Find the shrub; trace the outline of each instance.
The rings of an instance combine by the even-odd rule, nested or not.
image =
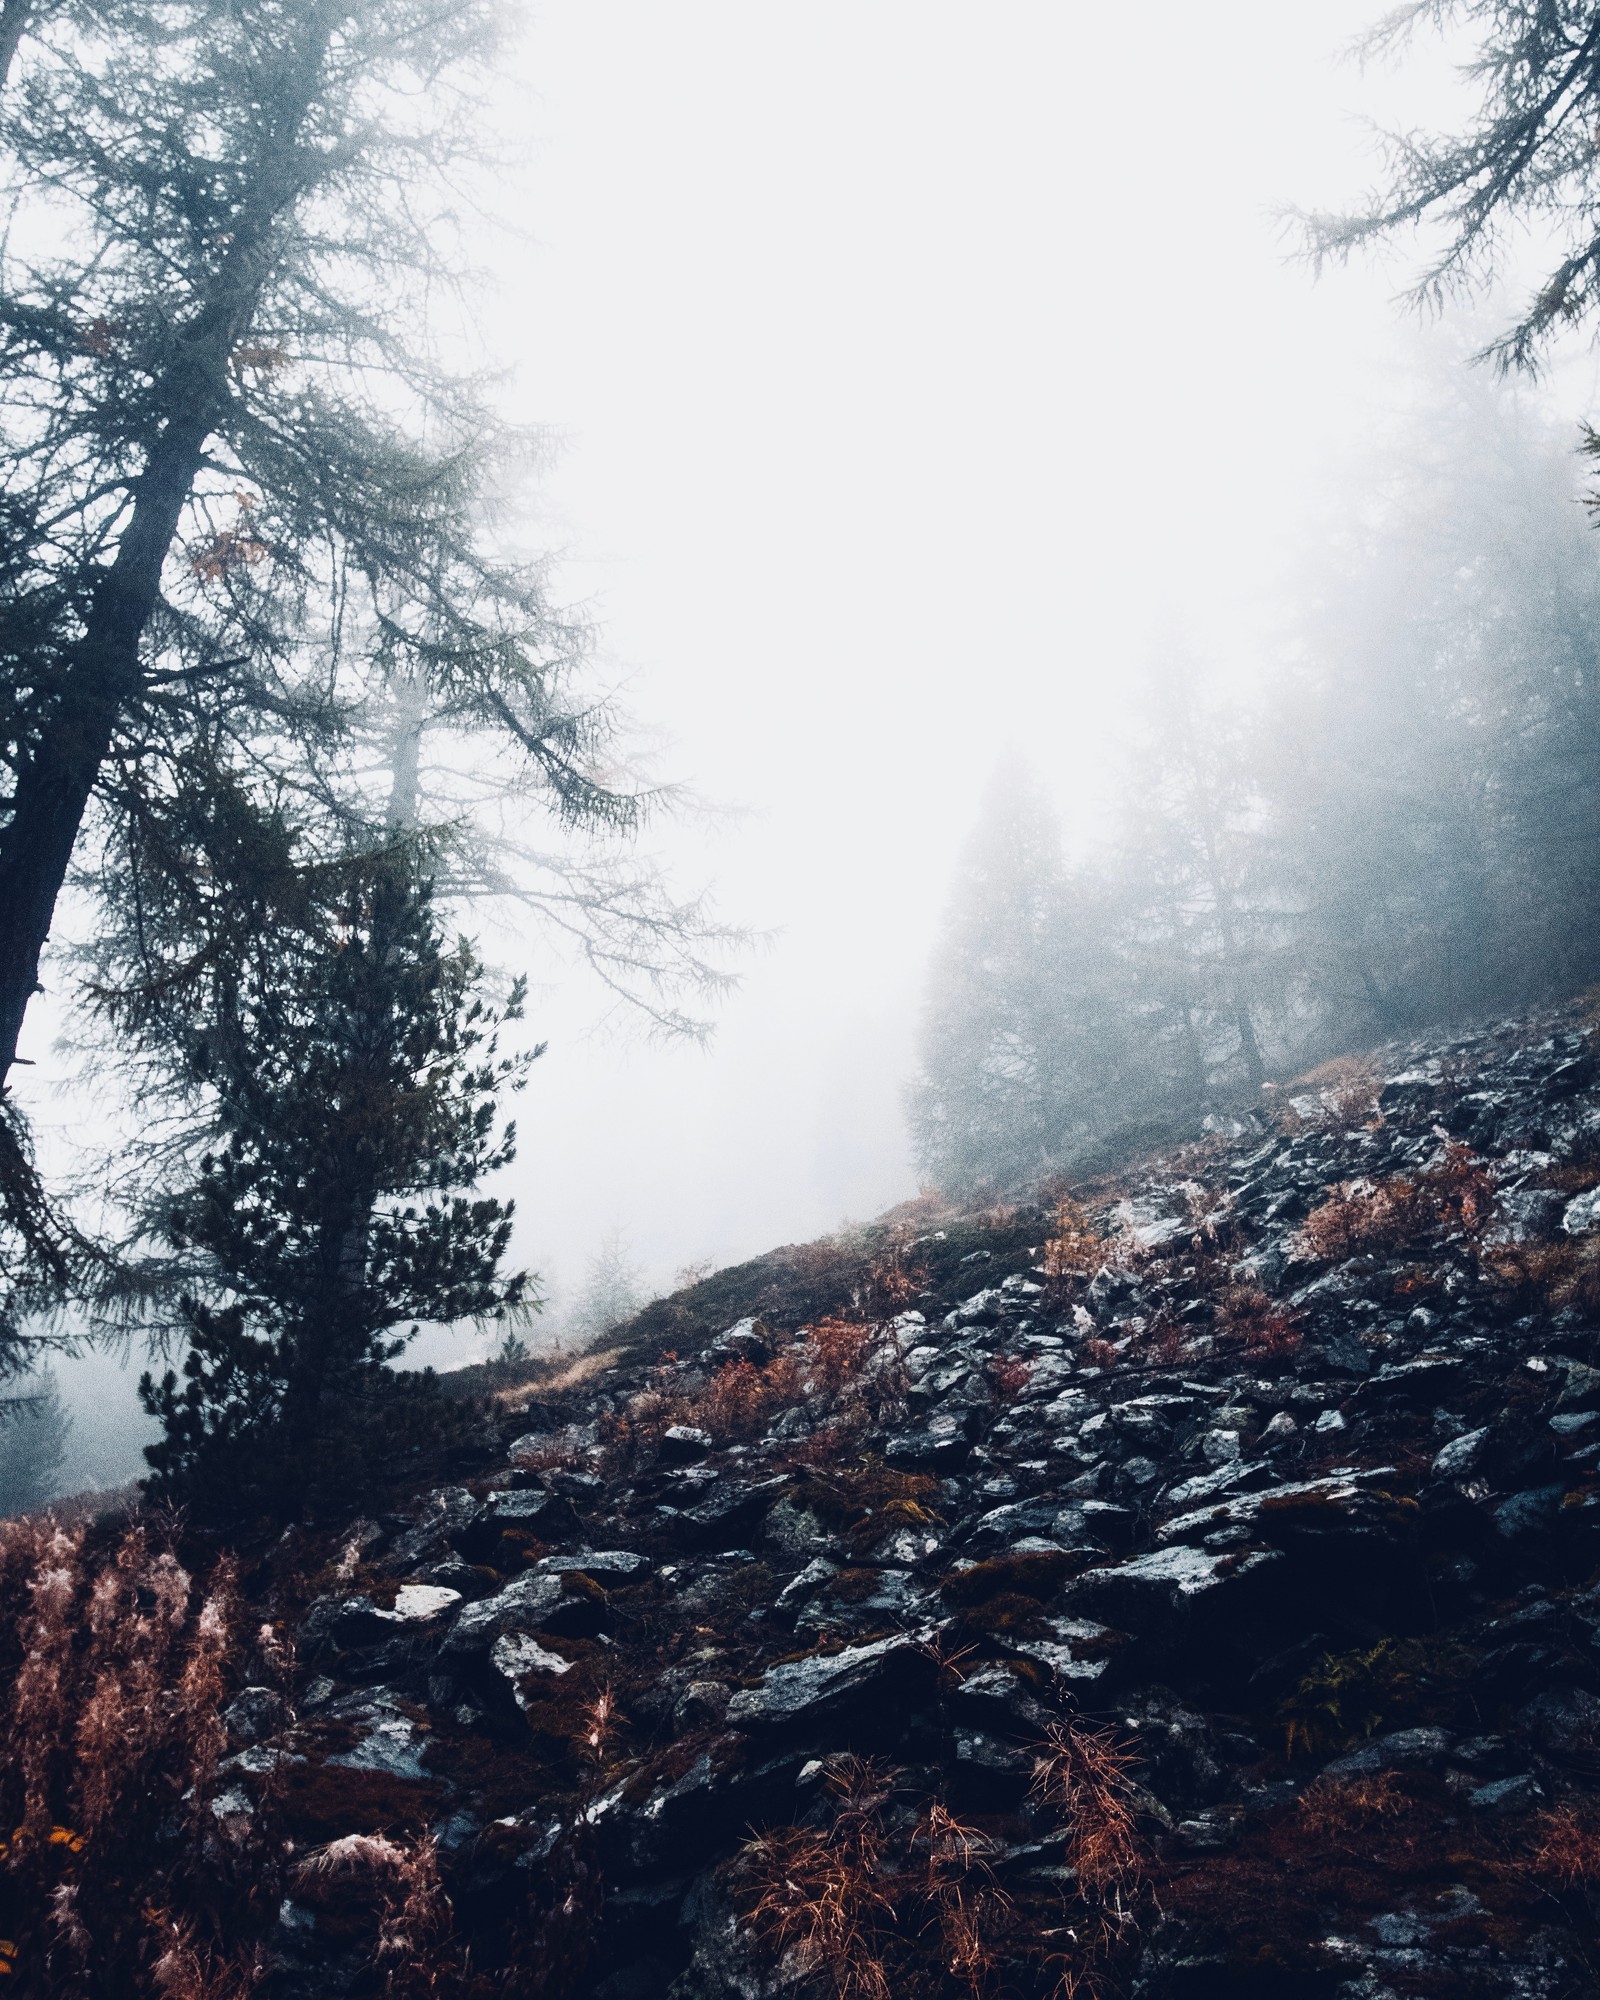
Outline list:
[[[1074,1280],[1093,1276],[1106,1261],[1109,1247],[1093,1226],[1084,1210],[1069,1198],[1063,1198],[1056,1206],[1053,1233],[1043,1246],[1042,1267],[1048,1283],[1058,1290]]]
[[[1464,1144],[1452,1143],[1437,1163],[1416,1175],[1375,1182],[1357,1180],[1340,1184],[1332,1197],[1312,1212],[1300,1232],[1300,1254],[1318,1262],[1337,1262],[1366,1251],[1386,1252],[1402,1248],[1423,1236],[1441,1230],[1475,1232],[1487,1218],[1493,1201],[1493,1181],[1484,1167]]]
[[[1128,1917],[1141,1874],[1141,1855],[1132,1803],[1132,1751],[1105,1731],[1077,1722],[1052,1724],[1035,1763],[1032,1796],[1036,1810],[1054,1820],[1060,1828],[1066,1864],[1074,1871],[1080,1893],[1119,1925]]]
[[[0,1537],[8,1616],[0,1646],[5,1757],[0,1773],[0,1825],[13,1830],[0,1848],[0,1879],[15,1910],[12,1969],[22,1991],[176,1996],[185,2000],[226,2000],[254,1984],[263,1897],[270,1905],[276,1857],[255,1831],[252,1813],[228,1811],[216,1770],[225,1742],[219,1711],[239,1661],[233,1565],[224,1558],[203,1590],[143,1524],[132,1526],[105,1555],[90,1555],[83,1529],[68,1533],[48,1521],[10,1524]]]

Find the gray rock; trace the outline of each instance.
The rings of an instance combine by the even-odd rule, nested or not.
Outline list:
[[[1434,1457],[1431,1468],[1434,1476],[1442,1478],[1460,1478],[1471,1469],[1489,1432],[1486,1426],[1467,1432],[1446,1444]]]
[[[1217,1554],[1177,1544],[1137,1557],[1112,1568],[1092,1569],[1066,1586],[1064,1597],[1068,1607],[1130,1630],[1147,1632],[1178,1612],[1190,1612],[1204,1602],[1208,1607],[1225,1596],[1234,1596],[1259,1579],[1262,1572],[1281,1560],[1277,1551],[1257,1550]]]
[[[816,1513],[785,1495],[769,1508],[763,1526],[763,1535],[768,1542],[790,1554],[801,1556],[834,1547],[834,1538]]]
[[[380,1691],[352,1696],[331,1705],[326,1713],[333,1718],[354,1725],[360,1734],[352,1748],[327,1758],[328,1766],[375,1772],[398,1778],[420,1781],[428,1776],[421,1757],[426,1745],[426,1730],[400,1706],[398,1698]]]
[[[441,1649],[445,1655],[468,1655],[486,1651],[497,1637],[509,1632],[537,1632],[545,1629],[550,1616],[562,1606],[566,1596],[560,1576],[530,1572],[512,1582],[497,1594],[461,1609]]]
[[[1558,1517],[1566,1490],[1564,1486],[1554,1485],[1529,1490],[1513,1495],[1495,1508],[1493,1514],[1497,1531],[1509,1540],[1548,1528]]]
[[[1494,1814],[1507,1814],[1531,1811],[1543,1801],[1544,1793],[1531,1773],[1524,1772],[1474,1789],[1468,1796],[1470,1805],[1476,1810]]]
[[[266,1686],[248,1686],[222,1709],[221,1715],[230,1743],[240,1746],[255,1745],[284,1728],[290,1719],[288,1704],[278,1692]]]
[[[581,1550],[572,1553],[547,1556],[539,1559],[533,1566],[534,1574],[547,1575],[580,1574],[607,1588],[641,1580],[652,1572],[653,1566],[650,1558],[632,1550]]]
[[[909,1635],[897,1635],[828,1655],[818,1654],[768,1667],[758,1686],[737,1692],[728,1706],[727,1719],[730,1727],[745,1729],[801,1728],[836,1718],[842,1712],[896,1701],[932,1681],[933,1661],[924,1644]]]
[[[713,1441],[710,1432],[695,1426],[676,1424],[667,1428],[662,1434],[658,1455],[662,1464],[687,1464],[704,1457],[712,1447]]]
[[[1385,1770],[1431,1768],[1443,1762],[1449,1754],[1453,1740],[1449,1732],[1436,1727],[1420,1727],[1386,1734],[1331,1762],[1325,1768],[1324,1775],[1337,1778],[1366,1775]]]
[[[1576,1237],[1590,1233],[1600,1225],[1600,1186],[1571,1198],[1562,1213],[1561,1228],[1567,1235]]]

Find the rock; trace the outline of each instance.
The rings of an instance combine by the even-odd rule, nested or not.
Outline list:
[[[838,1564],[821,1557],[812,1560],[779,1592],[775,1601],[776,1607],[782,1610],[790,1610],[802,1605],[822,1586],[838,1573]]]
[[[392,1609],[385,1615],[401,1625],[426,1624],[462,1600],[462,1593],[456,1589],[432,1583],[414,1583],[403,1585],[397,1592]]]
[[[639,1581],[651,1574],[653,1565],[649,1557],[631,1550],[581,1550],[575,1552],[542,1557],[532,1567],[538,1575],[582,1574],[607,1589]]]
[[[1477,1811],[1496,1814],[1508,1814],[1532,1811],[1543,1801],[1544,1793],[1531,1773],[1526,1772],[1477,1787],[1469,1793],[1469,1803]]]
[[[668,1466],[688,1464],[703,1458],[712,1448],[713,1440],[710,1432],[694,1426],[675,1424],[663,1431],[658,1449],[658,1463]]]
[[[454,1537],[460,1549],[471,1561],[494,1557],[500,1547],[502,1536],[510,1529],[547,1543],[577,1539],[583,1531],[569,1498],[540,1488],[501,1491],[491,1495]]]
[[[494,1671],[509,1683],[518,1706],[526,1711],[534,1698],[524,1684],[533,1678],[556,1678],[571,1670],[571,1664],[553,1651],[543,1646],[530,1633],[515,1631],[503,1633],[494,1640],[489,1652],[489,1661]]]
[[[1474,1464],[1489,1433],[1486,1426],[1465,1433],[1446,1444],[1434,1457],[1431,1469],[1435,1477],[1442,1478],[1459,1478],[1464,1476]]]
[[[685,1730],[720,1726],[726,1715],[732,1692],[725,1682],[709,1679],[693,1680],[686,1686],[674,1707],[673,1716],[674,1725],[681,1733]]]
[[[1421,1727],[1388,1733],[1331,1762],[1325,1768],[1323,1776],[1338,1778],[1366,1775],[1385,1770],[1423,1769],[1437,1767],[1449,1755],[1452,1742],[1449,1732],[1437,1727]]]
[[[739,1360],[760,1363],[770,1360],[773,1352],[770,1335],[760,1318],[749,1317],[739,1321],[719,1336],[704,1350],[705,1358],[716,1361]]]
[[[1324,1434],[1341,1431],[1347,1428],[1346,1419],[1338,1409],[1325,1409],[1318,1416],[1313,1426],[1314,1431],[1319,1434]]]
[[[898,1705],[931,1683],[934,1662],[924,1643],[908,1635],[897,1635],[830,1654],[815,1654],[767,1668],[757,1686],[739,1691],[728,1704],[727,1721],[731,1727],[746,1729],[808,1729],[836,1721],[843,1714],[875,1707],[886,1734],[893,1734]]]
[[[884,1459],[894,1468],[915,1472],[942,1472],[959,1469],[971,1458],[972,1446],[964,1425],[954,1418],[936,1418],[926,1428],[893,1433],[884,1445]]]
[[[681,1521],[696,1546],[725,1550],[752,1538],[776,1498],[789,1483],[784,1477],[747,1484],[733,1479],[724,1480],[704,1499],[684,1511]]]
[[[1561,1228],[1567,1235],[1575,1237],[1587,1234],[1600,1226],[1600,1186],[1573,1197],[1567,1204],[1561,1217]]]
[[[1245,1587],[1259,1584],[1262,1572],[1281,1559],[1276,1551],[1254,1550],[1239,1554],[1214,1554],[1180,1545],[1154,1551],[1111,1568],[1092,1569],[1065,1587],[1064,1598],[1069,1607],[1128,1630],[1149,1634],[1179,1612],[1190,1612],[1203,1603],[1209,1608],[1225,1597],[1236,1598]]]
[[[1561,1484],[1528,1490],[1513,1495],[1492,1510],[1497,1532],[1509,1540],[1538,1532],[1552,1526],[1559,1513],[1567,1490]]]
[[[1565,1226],[1565,1211],[1569,1212],[1572,1204],[1564,1202],[1561,1193],[1551,1189],[1528,1188],[1503,1191],[1498,1198],[1496,1223],[1484,1236],[1489,1247],[1514,1247],[1547,1240],[1555,1234],[1558,1222]]]
[[[1241,1444],[1238,1432],[1230,1429],[1213,1429],[1202,1434],[1200,1441],[1202,1454],[1209,1466],[1216,1467],[1229,1466],[1237,1461],[1241,1454]]]
[[[1558,1411],[1600,1405],[1600,1370],[1577,1361],[1567,1360],[1562,1364],[1565,1380],[1557,1400]]]
[[[520,1577],[493,1596],[466,1606],[458,1615],[442,1647],[444,1655],[466,1655],[485,1651],[498,1636],[508,1632],[534,1632],[548,1629],[549,1620],[566,1604],[566,1594],[560,1576],[533,1572]]]
[[[278,1692],[266,1686],[247,1686],[222,1709],[221,1716],[231,1744],[241,1746],[256,1744],[282,1730],[291,1718],[288,1704]]]
[[[834,1548],[834,1538],[816,1513],[786,1495],[778,1500],[767,1512],[763,1527],[763,1538],[778,1548],[797,1556]]]
[[[381,1690],[363,1693],[331,1705],[326,1712],[328,1717],[354,1726],[359,1733],[355,1744],[349,1749],[326,1758],[329,1767],[375,1772],[418,1782],[428,1775],[422,1761],[426,1731],[400,1704],[399,1698]]]

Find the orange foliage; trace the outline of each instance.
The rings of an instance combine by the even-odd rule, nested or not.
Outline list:
[[[1132,1751],[1105,1732],[1077,1722],[1052,1724],[1035,1764],[1032,1795],[1037,1807],[1058,1821],[1066,1862],[1077,1877],[1080,1893],[1120,1917],[1127,1912],[1140,1879],[1142,1859],[1132,1804]]]
[[[1053,1233],[1043,1246],[1042,1265],[1047,1280],[1059,1285],[1071,1280],[1092,1276],[1106,1260],[1107,1246],[1095,1230],[1084,1210],[1068,1197],[1057,1202]]]
[[[235,1574],[229,1559],[220,1561],[204,1591],[143,1525],[131,1526],[107,1556],[88,1555],[85,1530],[66,1531],[45,1518],[0,1527],[0,1655],[7,1663],[0,1691],[0,1825],[14,1830],[0,1846],[0,1878],[23,1913],[8,1968],[32,1991],[78,1989],[223,2000],[248,1991],[257,1975],[255,1946],[236,1939],[249,1923],[230,1925],[224,1913],[236,1902],[243,1906],[270,1863],[253,1845],[250,1813],[213,1813],[225,1740],[219,1710],[240,1662],[235,1633]]]
[[[1336,1262],[1366,1251],[1395,1251],[1435,1230],[1475,1232],[1486,1219],[1493,1202],[1493,1182],[1483,1165],[1464,1144],[1451,1143],[1438,1163],[1411,1177],[1341,1183],[1333,1196],[1310,1214],[1300,1233],[1301,1254],[1320,1262]]]

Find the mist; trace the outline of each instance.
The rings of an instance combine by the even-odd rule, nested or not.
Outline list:
[[[1153,7],[1139,21],[1024,1],[979,17],[956,5],[819,6],[806,12],[549,0],[501,81],[502,111],[529,143],[498,194],[527,235],[494,243],[482,338],[507,367],[505,406],[548,437],[535,532],[556,554],[553,591],[596,617],[602,659],[659,771],[690,796],[644,835],[685,890],[711,885],[720,914],[755,933],[705,1047],[662,1042],[505,917],[475,920],[485,956],[532,979],[528,1027],[547,1047],[520,1102],[514,1255],[540,1271],[559,1336],[608,1242],[647,1296],[697,1268],[819,1235],[913,1195],[926,1168],[908,1115],[930,960],[994,770],[1020,752],[1073,857],[1094,855],[1128,805],[1118,754],[1152,719],[1151,664],[1180,644],[1205,698],[1271,715],[1289,661],[1319,643],[1304,607],[1329,595],[1334,556],[1396,452],[1416,454],[1428,385],[1465,366],[1461,333],[1396,315],[1393,275],[1371,262],[1313,277],[1289,252],[1280,205],[1348,200],[1371,174],[1370,135],[1351,114],[1436,116],[1455,86],[1440,64],[1392,80],[1337,61],[1370,5]],[[138,1354],[58,1363],[72,1426],[63,1486],[118,1483],[153,1429],[135,1405]],[[64,1157],[108,1106],[67,1085],[58,985],[30,1025],[30,1103],[47,1157]],[[1591,405],[1592,362],[1573,354],[1526,404],[1541,423]],[[411,1352],[440,1367],[482,1356],[496,1334],[429,1330]]]

